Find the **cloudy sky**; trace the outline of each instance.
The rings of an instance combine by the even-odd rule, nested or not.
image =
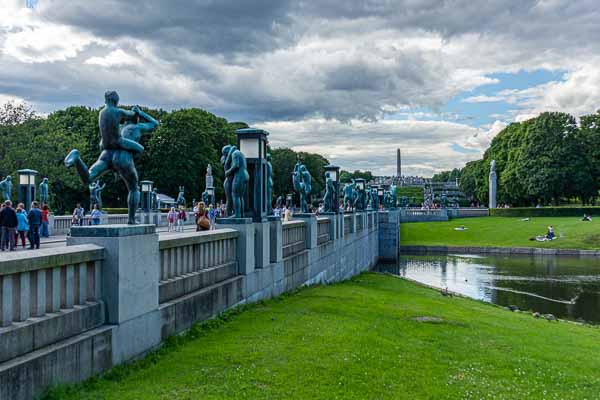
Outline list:
[[[567,111],[577,116],[600,109],[600,9],[596,0],[343,0],[288,1],[284,0],[0,0],[0,102],[15,99],[29,102],[43,114],[75,104],[99,107],[106,89],[117,89],[124,103],[166,108],[200,107],[233,121],[241,120],[270,131],[271,145],[321,153],[346,169],[369,169],[379,174],[395,173],[395,148],[403,149],[403,173],[429,176],[438,171],[461,166],[467,161],[479,158],[493,136],[509,122],[522,120],[547,110]]]

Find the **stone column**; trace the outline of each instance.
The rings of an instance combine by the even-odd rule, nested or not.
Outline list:
[[[489,207],[490,209],[495,208],[497,207],[497,203],[496,199],[497,195],[497,174],[495,168],[495,162],[493,159],[492,164],[492,165],[489,176]]]
[[[269,216],[268,219],[270,226],[270,235],[269,239],[270,247],[270,262],[273,263],[281,262],[283,258],[282,256],[283,244],[282,221],[280,217],[273,216]]]
[[[270,222],[258,222],[257,223],[253,223],[255,230],[254,246],[255,260],[255,268],[260,269],[266,267],[270,262]]]
[[[296,220],[300,220],[305,222],[305,227],[306,237],[305,241],[307,249],[317,248],[317,239],[318,229],[317,218],[315,214],[307,213],[299,213],[301,214],[296,214],[292,217]]]
[[[224,227],[237,230],[239,234],[237,241],[238,274],[246,275],[254,271],[255,267],[255,229],[251,218],[219,218],[216,222],[217,227]]]
[[[336,240],[337,238],[337,218],[335,213],[330,212],[326,212],[321,214],[322,217],[326,218],[330,221],[329,230],[330,240]]]
[[[339,213],[335,215],[337,215],[337,219],[338,223],[337,225],[338,229],[338,236],[336,237],[340,238],[344,237],[344,215],[343,213]]]
[[[397,261],[399,256],[400,240],[400,225],[399,210],[391,210],[389,211],[385,211],[379,212],[379,223],[378,227],[379,241],[379,259],[385,261]]]
[[[113,365],[132,359],[159,345],[161,341],[161,318],[159,309],[159,289],[160,259],[158,235],[154,225],[114,225],[71,227],[71,235],[67,240],[67,245],[94,244],[104,247],[104,258],[101,271],[101,287],[102,299],[106,306],[106,322],[114,325],[112,333],[112,361]]]

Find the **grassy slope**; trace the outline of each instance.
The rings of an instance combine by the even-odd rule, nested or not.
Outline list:
[[[310,288],[293,295],[267,302],[232,317],[224,324],[160,357],[151,365],[134,370],[115,381],[103,380],[89,383],[68,394],[56,392],[56,398],[87,399],[428,399],[469,399],[473,398],[518,399],[572,399],[595,398],[600,392],[600,329],[565,323],[553,323],[467,299],[443,297],[437,292],[394,277],[365,273],[349,282],[332,286]],[[417,316],[434,316],[443,318],[443,323],[425,323],[412,320]]]
[[[510,247],[570,248],[575,249],[600,249],[600,219],[595,219],[591,222],[583,222],[574,217],[557,217],[533,218],[528,222],[522,222],[519,218],[501,217],[488,217],[486,218],[472,218],[456,219],[446,222],[422,223],[407,223],[401,224],[401,243],[407,245],[493,246]],[[553,225],[556,233],[560,238],[551,242],[540,242],[527,240],[532,237],[545,234],[548,225]],[[455,231],[454,228],[462,225],[467,227],[467,231]]]

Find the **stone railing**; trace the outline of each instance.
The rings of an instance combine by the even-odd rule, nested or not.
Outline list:
[[[489,216],[489,209],[485,208],[459,208],[455,209],[448,209],[449,215],[453,218],[476,217],[484,217]]]
[[[283,250],[283,259],[303,251],[306,249],[306,229],[304,221],[289,221],[282,224],[282,232],[283,240],[282,238]]]
[[[0,261],[0,275],[1,323],[3,327],[9,326],[14,322],[21,322],[33,317],[42,317],[48,313],[53,313],[99,299],[101,290],[100,278],[103,253],[103,248],[93,245],[82,245],[63,248],[45,249],[35,252],[5,254]]]
[[[449,220],[448,213],[447,209],[414,209],[407,208],[403,209],[400,209],[400,222],[422,222],[445,221]]]
[[[160,275],[159,298],[160,303],[179,297],[209,285],[237,275],[237,264],[236,241],[239,233],[232,229],[218,229],[220,230],[177,234],[159,239],[160,263]]]
[[[330,229],[331,222],[328,218],[324,218],[320,217],[317,221],[317,246],[328,242],[331,240],[331,236]]]
[[[344,217],[344,235],[346,235],[350,233],[352,228],[352,222],[354,217],[353,214],[345,214]]]
[[[72,216],[53,216],[53,223],[51,229],[52,234],[64,234],[68,233],[72,225]],[[128,220],[128,215],[124,214],[104,214],[101,218],[101,225],[110,224],[127,224]],[[91,217],[87,214],[84,218],[84,225],[91,225]]]
[[[356,226],[355,231],[357,232],[363,229],[364,229],[364,214],[362,213],[357,213],[355,216],[355,222]]]

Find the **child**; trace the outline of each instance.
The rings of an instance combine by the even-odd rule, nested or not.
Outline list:
[[[168,232],[170,232],[173,230],[177,214],[174,207],[171,207],[171,209],[168,214],[167,216],[168,222]]]

